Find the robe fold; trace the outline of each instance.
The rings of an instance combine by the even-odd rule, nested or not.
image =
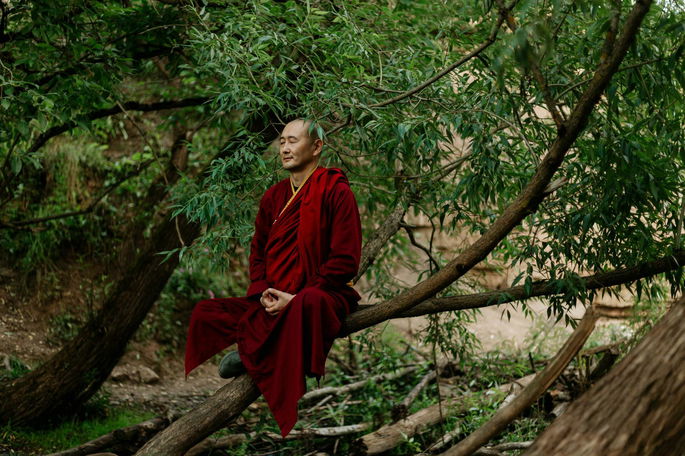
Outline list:
[[[185,366],[186,375],[196,367],[235,342],[244,365],[264,396],[284,437],[288,434],[297,421],[297,401],[306,392],[305,376],[323,377],[326,357],[346,315],[355,309],[360,296],[348,283],[357,273],[361,254],[361,228],[357,204],[344,174],[340,169],[318,167],[310,176],[292,201],[286,205],[293,194],[288,178],[267,189],[261,200],[250,250],[250,285],[244,298],[210,298],[197,303],[191,316],[186,347]],[[258,301],[261,293],[270,287],[296,295],[277,316],[270,316]]]

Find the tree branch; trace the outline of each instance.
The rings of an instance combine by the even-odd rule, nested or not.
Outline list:
[[[585,315],[572,334],[551,362],[547,364],[544,370],[537,375],[532,382],[528,385],[508,404],[498,410],[490,420],[441,456],[469,456],[479,449],[500,432],[534,402],[551,386],[582,347],[587,339],[594,329],[598,317],[592,309],[587,308]]]
[[[387,106],[409,97],[421,91],[443,77],[481,53],[495,42],[498,33],[506,17],[515,3],[514,1],[511,6],[502,8],[499,13],[498,19],[493,26],[487,39],[469,53],[454,63],[415,87],[385,101],[369,105],[368,108],[375,108]]]
[[[536,81],[539,86],[548,109],[556,125],[558,130],[564,129],[564,119],[555,102],[554,96],[552,97],[546,80],[538,64],[532,59],[530,63],[531,70]],[[512,15],[507,14],[506,20],[509,29],[513,32],[515,32],[517,28],[516,23]],[[501,9],[504,7],[503,0],[496,0]]]
[[[11,222],[6,222],[0,221],[0,229],[18,229],[26,226],[80,215],[84,215],[93,211],[98,204],[109,194],[127,180],[138,175],[152,163],[154,162],[154,158],[140,164],[137,169],[123,176],[115,182],[108,186],[85,207],[86,208],[54,215],[30,219]]]
[[[432,254],[431,250],[417,241],[412,230],[414,227],[411,226],[405,223],[401,223],[401,227],[406,231],[410,241],[412,245],[416,247],[425,252],[430,262],[432,263],[436,270],[440,270],[440,265],[437,261]]]
[[[381,250],[395,233],[399,230],[402,219],[407,209],[401,200],[399,201],[393,211],[388,215],[379,228],[364,245],[362,251],[362,255],[358,272],[352,281],[356,283],[373,263]]]
[[[503,304],[537,297],[564,294],[573,291],[569,288],[562,286],[563,282],[558,280],[548,280],[535,283],[527,290],[525,286],[518,286],[500,290],[474,294],[434,298],[427,300],[408,310],[391,318],[404,318],[444,312],[479,308]],[[659,274],[681,268],[685,265],[685,250],[680,250],[670,255],[666,256],[653,261],[642,263],[632,267],[613,270],[586,276],[578,277],[576,285],[586,290],[595,290],[629,283]],[[357,317],[358,311],[348,316],[346,323],[350,333],[367,328]],[[361,310],[373,305],[360,305]]]
[[[566,128],[559,132],[556,139],[541,162],[533,176],[519,195],[481,237],[468,247],[457,257],[432,276],[379,305],[355,312],[355,319],[366,327],[379,323],[400,314],[437,293],[462,276],[482,260],[527,216],[535,212],[546,195],[545,190],[556,171],[560,166],[567,152],[586,125],[593,109],[625,55],[637,32],[642,19],[648,10],[652,0],[638,0],[626,21],[623,31],[615,46],[615,52],[604,62],[599,65],[592,80],[565,124]]]
[[[183,99],[149,103],[142,103],[135,101],[130,101],[108,108],[101,109],[93,111],[82,116],[81,119],[91,121],[120,113],[127,110],[147,112],[195,106],[201,105],[210,101],[213,98],[207,97],[191,97]],[[74,128],[78,125],[78,121],[70,121],[60,125],[52,127],[38,136],[27,152],[30,153],[35,152],[39,149],[50,139]]]

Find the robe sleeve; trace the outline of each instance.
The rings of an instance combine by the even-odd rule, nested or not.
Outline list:
[[[267,191],[263,196],[261,200],[255,222],[255,231],[250,245],[249,266],[249,274],[251,282],[246,293],[246,297],[254,297],[259,295],[270,286],[266,280],[265,247],[267,242],[270,225],[270,216],[269,205],[271,192]]]
[[[318,269],[310,285],[318,288],[336,290],[345,287],[348,282],[353,279],[358,270],[360,261],[362,237],[359,212],[355,197],[348,184],[342,181],[334,186],[328,205],[330,225],[330,246],[326,260]]]

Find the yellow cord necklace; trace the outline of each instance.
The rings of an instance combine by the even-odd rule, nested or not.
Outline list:
[[[315,166],[307,175],[298,188],[296,189],[292,180],[292,175],[290,178],[290,183],[291,189],[293,193],[289,199],[286,204],[280,212],[278,216],[273,223],[275,223],[278,219],[288,207],[294,199],[298,193],[304,186],[305,183],[318,167],[319,166]]]

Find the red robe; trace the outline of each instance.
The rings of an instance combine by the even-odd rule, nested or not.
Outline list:
[[[284,437],[288,434],[297,421],[297,402],[305,392],[305,375],[323,377],[326,357],[346,315],[355,309],[359,298],[357,292],[347,284],[357,272],[361,253],[361,228],[357,204],[342,170],[321,168],[315,170],[282,214],[282,210],[293,193],[288,178],[267,189],[261,200],[250,250],[250,285],[245,298],[218,298],[201,301],[194,307],[189,327],[185,360],[186,375],[200,364],[236,341],[244,365],[264,396]],[[270,286],[296,295],[277,316],[270,316],[258,301],[261,293]]]

